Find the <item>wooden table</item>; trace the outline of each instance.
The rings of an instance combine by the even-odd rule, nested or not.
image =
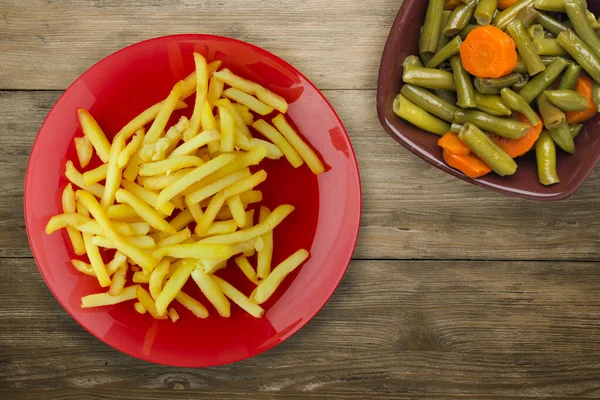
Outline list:
[[[376,117],[375,100],[378,65],[388,31],[402,0],[213,1],[111,0],[2,0],[0,7],[0,251],[0,399],[227,399],[501,399],[600,398],[600,172],[593,173],[580,192],[567,201],[547,204],[506,197],[466,184],[420,161],[385,134]],[[120,353],[91,336],[67,315],[44,284],[29,250],[23,219],[23,182],[29,153],[41,123],[63,90],[92,64],[124,46],[155,36],[192,32],[225,35],[257,44],[291,62],[315,82],[336,108],[349,131],[362,171],[364,210],[360,237],[352,264],[334,296],[316,318],[287,342],[252,359],[219,368],[183,369],[155,366]]]

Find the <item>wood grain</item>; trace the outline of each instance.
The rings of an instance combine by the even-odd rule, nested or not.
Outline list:
[[[137,360],[113,350],[87,333],[65,314],[46,288],[30,259],[9,259],[3,263],[4,278],[0,281],[0,384],[9,398],[46,399],[75,399],[86,394],[94,398],[210,398],[347,398],[406,399],[595,398],[600,396],[600,321],[596,299],[600,286],[600,270],[595,263],[411,261],[354,261],[342,283],[331,300],[312,322],[283,344],[258,357],[228,366],[203,369],[186,369],[163,367]],[[46,388],[67,388],[53,393]]]
[[[430,166],[394,142],[380,127],[374,107],[375,90],[355,91],[325,91],[326,95],[338,111],[351,137],[358,159],[362,177],[364,209],[360,236],[355,257],[361,259],[446,259],[551,260],[600,260],[600,221],[596,207],[600,194],[600,174],[594,173],[574,197],[564,202],[554,203],[541,203],[506,197],[463,182]],[[0,257],[31,257],[23,222],[22,191],[28,155],[40,125],[61,92],[38,92],[0,92],[0,109],[4,111],[0,123],[0,165],[3,176],[3,190],[0,194]]]

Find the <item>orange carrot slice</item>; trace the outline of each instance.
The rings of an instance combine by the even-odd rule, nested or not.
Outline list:
[[[453,132],[448,132],[441,137],[438,141],[438,145],[443,149],[453,154],[458,155],[467,155],[471,153],[471,151],[460,139],[457,134],[451,133]]]
[[[526,117],[519,113],[515,113],[514,117],[520,121],[527,124],[531,127],[524,136],[518,139],[512,139],[506,138],[493,134],[489,134],[490,138],[502,149],[513,158],[515,158],[524,155],[532,149],[540,135],[543,127],[543,124],[538,115],[538,124],[534,126],[530,123]]]
[[[520,0],[498,0],[498,3],[497,8],[501,10],[503,10],[512,6],[518,2]]]
[[[446,150],[443,150],[443,157],[448,165],[462,172],[470,178],[477,178],[485,175],[491,171],[491,168],[482,160],[474,154],[464,155],[459,155],[453,154]]]
[[[581,75],[578,80],[574,90],[588,99],[589,105],[588,109],[583,111],[578,111],[566,112],[567,122],[569,124],[577,124],[589,119],[596,115],[597,109],[594,103],[592,94],[593,86],[593,82],[591,78]]]
[[[510,73],[517,67],[517,53],[515,43],[511,37],[500,29],[490,25],[478,27],[471,31],[461,46],[460,49],[461,60],[464,67],[469,73],[477,77],[486,78],[498,78]]]

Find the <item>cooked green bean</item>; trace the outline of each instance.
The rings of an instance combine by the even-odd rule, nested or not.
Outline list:
[[[423,53],[419,54],[419,57],[423,65],[427,64],[432,57],[433,57],[433,53],[432,53],[426,52],[428,53]]]
[[[449,72],[435,69],[416,67],[404,67],[403,78],[404,82],[431,89],[456,90],[453,74]]]
[[[600,29],[600,21],[596,19],[595,15],[589,10],[585,9],[586,16],[593,30],[597,30]]]
[[[508,32],[515,42],[518,51],[525,63],[527,67],[529,75],[532,76],[537,74],[546,68],[542,62],[531,39],[527,34],[522,22],[518,19],[515,19],[507,25],[507,30]]]
[[[475,101],[473,84],[470,76],[467,71],[463,68],[460,56],[459,55],[455,55],[450,58],[450,62],[453,70],[453,74],[455,81],[456,91],[457,89],[458,104],[460,107],[467,108],[475,107],[476,103]]]
[[[463,29],[459,32],[459,36],[464,40],[468,35],[469,33],[478,27],[478,25],[473,24],[469,24]]]
[[[423,67],[423,65],[419,57],[418,57],[414,55],[410,55],[405,58],[405,59],[403,63],[403,68],[415,66],[413,67]]]
[[[553,140],[548,132],[544,130],[541,133],[536,143],[536,157],[539,182],[543,185],[552,185],[560,182],[556,169],[557,160],[556,159],[556,148]]]
[[[534,5],[534,0],[523,0],[507,8],[495,16],[494,21],[494,25],[501,30],[505,30],[508,24],[523,10],[530,7]]]
[[[490,24],[497,9],[498,4],[498,0],[480,0],[474,13],[474,17],[479,25],[488,25]]]
[[[600,38],[597,37],[593,27],[588,19],[585,8],[580,0],[565,0],[565,10],[570,20],[573,24],[574,29],[582,41],[586,43],[597,57],[600,57]]]
[[[502,100],[500,96],[496,95],[488,95],[475,92],[475,96],[476,108],[486,113],[496,116],[511,116],[511,111]]]
[[[517,169],[517,165],[515,161],[483,132],[474,125],[467,122],[459,134],[460,140],[479,157],[495,172],[501,176],[513,175]]]
[[[435,134],[442,135],[448,132],[450,128],[450,124],[430,114],[410,101],[400,94],[399,94],[394,101],[393,106],[393,110],[399,117],[424,130]]]
[[[419,49],[420,54],[432,54],[436,52],[440,33],[444,8],[445,0],[429,0],[425,20],[420,38]]]
[[[538,54],[544,56],[558,56],[567,57],[570,55],[557,43],[556,39],[550,38],[539,38],[532,41]]]
[[[554,141],[561,149],[570,154],[573,154],[575,151],[575,143],[568,124],[565,122],[556,127],[549,130],[550,135]]]
[[[518,82],[510,87],[513,91],[518,92],[524,87],[527,85],[530,79],[530,77],[527,73],[523,73],[525,74],[522,74],[523,78],[523,80]]]
[[[513,72],[514,73],[527,74],[527,68],[522,58],[520,57],[518,57],[517,66]]]
[[[457,109],[453,104],[449,103],[428,91],[419,87],[407,84],[402,87],[400,93],[407,99],[419,107],[432,114],[448,122],[454,122],[454,115]]]
[[[559,57],[553,56],[542,56],[540,57],[545,66],[547,67]]]
[[[446,90],[434,90],[434,94],[443,100],[453,105],[457,103],[456,93],[452,91]]]
[[[483,112],[470,110],[463,110],[459,109],[455,114],[455,122],[464,124],[468,122],[483,130],[492,132],[504,137],[514,139],[518,139],[525,135],[529,127],[527,124],[508,118],[501,118],[493,116]]]
[[[454,123],[452,123],[450,128],[450,132],[457,134],[462,130],[463,126],[462,124]]]
[[[450,38],[444,34],[443,29],[440,29],[439,40],[438,39],[437,52],[438,52],[449,42]],[[452,12],[448,10],[443,11],[441,26],[444,27],[447,23]]]
[[[593,79],[598,83],[600,83],[600,60],[594,53],[587,44],[585,44],[572,30],[567,30],[558,35],[557,40],[560,46],[562,46]]]
[[[455,55],[459,53],[462,40],[458,35],[456,37],[439,50],[427,64],[426,67],[429,68],[436,68],[445,61]]]
[[[524,115],[529,121],[534,127],[539,123],[539,119],[536,113],[530,106],[520,95],[508,88],[501,89],[501,97],[504,102],[510,109],[520,113]]]
[[[578,136],[581,131],[583,127],[583,124],[576,124],[574,125],[570,125],[569,127],[571,134],[574,139]]]
[[[564,58],[557,57],[545,70],[534,77],[519,93],[529,104],[553,83],[555,79],[559,76],[568,63]]]
[[[566,122],[566,117],[563,111],[562,111],[549,102],[548,97],[544,94],[540,94],[537,98],[537,103],[544,125],[546,129],[550,129],[555,128],[561,124]]]
[[[544,13],[540,13],[536,20],[538,24],[542,25],[545,30],[550,32],[556,36],[562,32],[568,29],[568,27],[562,23]]]
[[[444,33],[448,36],[452,36],[457,34],[463,29],[467,26],[473,15],[477,2],[474,1],[468,4],[461,4],[455,8],[450,17],[449,21],[443,29]]]
[[[600,112],[600,85],[596,83],[593,84],[592,95],[593,101],[597,108],[598,112]]]
[[[532,24],[527,30],[527,32],[529,36],[532,40],[541,39],[545,37],[545,32],[543,26],[539,24]]]
[[[524,81],[524,76],[518,73],[512,73],[500,78],[482,78],[476,77],[474,81],[475,87],[480,93],[487,94],[499,94],[501,89],[506,87],[510,87],[520,82]]]
[[[535,10],[533,6],[524,9],[517,15],[515,19],[520,20],[522,23],[525,29],[527,29],[535,20],[539,14],[540,13],[536,10]]]
[[[567,89],[572,90],[575,86],[580,76],[582,71],[582,67],[575,63],[570,63],[563,74],[563,75],[559,84],[558,89]]]
[[[564,12],[567,0],[535,0],[535,8],[539,10],[557,12]],[[587,4],[586,0],[581,0],[584,8],[587,8]]]
[[[544,93],[552,104],[557,107],[561,110],[565,112],[574,111],[583,111],[588,109],[589,105],[588,99],[584,96],[572,90],[548,90],[544,92]]]

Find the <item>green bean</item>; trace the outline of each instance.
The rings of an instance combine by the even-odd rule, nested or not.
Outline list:
[[[593,53],[595,53],[597,57],[600,57],[600,38],[597,37],[594,30],[587,17],[586,10],[580,0],[565,0],[565,10],[570,20],[573,24],[575,31],[581,39],[589,46]]]
[[[476,103],[475,101],[473,84],[470,76],[467,71],[463,68],[460,56],[459,55],[455,55],[450,58],[450,62],[453,70],[453,74],[455,81],[459,106],[465,108],[475,107]]]
[[[453,74],[449,72],[436,69],[413,67],[405,67],[403,73],[403,82],[431,89],[456,90]]]
[[[574,111],[582,111],[587,110],[589,106],[589,102],[587,98],[580,94],[575,91],[569,90],[548,90],[544,92],[544,93],[552,104],[557,107],[561,110],[565,112]]]
[[[457,134],[462,130],[463,126],[462,124],[454,123],[452,123],[450,128],[450,132]]]
[[[585,11],[586,15],[586,16],[593,30],[594,29],[595,30],[600,29],[600,21],[597,20],[595,16],[591,11],[586,9]]]
[[[421,61],[418,56],[412,55],[408,55],[405,59],[403,63],[403,68],[415,66],[413,67],[423,67],[423,65]]]
[[[448,43],[434,55],[432,59],[427,63],[426,68],[436,68],[445,61],[455,55],[459,53],[462,40],[458,35],[453,40]]]
[[[540,56],[541,59],[545,66],[547,67],[559,57],[553,56]]]
[[[513,72],[514,73],[527,74],[527,68],[522,58],[520,57],[518,57],[517,66]]]
[[[443,13],[445,0],[429,0],[428,6],[422,32],[420,37],[419,50],[419,54],[432,54],[436,52],[440,33]]]
[[[459,110],[455,114],[455,122],[464,124],[468,122],[475,125],[479,128],[483,130],[492,132],[504,137],[512,139],[518,139],[525,135],[529,127],[527,124],[508,118],[501,118],[493,116],[483,112],[470,110]]]
[[[592,90],[592,95],[593,101],[597,108],[598,112],[600,112],[600,85],[594,82]]]
[[[569,28],[560,22],[544,13],[540,13],[536,20],[538,24],[542,25],[545,30],[550,32],[556,36]]]
[[[522,75],[524,79],[522,81],[518,82],[514,85],[510,86],[512,90],[517,92],[527,85],[530,79],[530,77],[527,73],[523,74]]]
[[[399,117],[424,130],[435,134],[442,135],[448,132],[450,128],[450,124],[430,114],[407,99],[403,95],[399,94],[394,101],[393,106],[393,110]]]
[[[600,83],[600,60],[592,51],[589,46],[582,41],[572,30],[567,30],[558,35],[557,40],[558,42],[577,62],[597,83]]]
[[[479,4],[478,4],[474,14],[476,20],[479,25],[488,25],[490,24],[497,9],[498,4],[497,0],[480,0]]]
[[[542,62],[537,52],[533,43],[527,33],[521,21],[516,19],[507,24],[507,30],[508,32],[515,42],[518,51],[525,63],[527,67],[529,75],[532,76],[537,74],[546,68]]]
[[[539,182],[543,185],[552,185],[560,182],[556,169],[557,160],[556,159],[556,148],[553,140],[548,132],[544,130],[541,133],[536,143],[536,157]]]
[[[557,57],[545,70],[534,77],[519,93],[526,102],[530,103],[555,81],[555,79],[559,76],[563,69],[567,66],[568,62],[564,58]]]
[[[407,99],[419,107],[432,114],[448,122],[454,122],[454,115],[457,109],[453,104],[449,103],[428,91],[419,87],[407,84],[402,87],[400,93]]]
[[[423,65],[427,64],[432,57],[433,57],[433,53],[432,53],[426,52],[428,53],[423,53],[419,54],[419,57]]]
[[[446,90],[434,90],[434,94],[443,100],[444,100],[449,103],[454,105],[457,102],[456,93],[452,91]]]
[[[575,143],[568,124],[564,121],[563,123],[554,128],[550,129],[549,130],[550,135],[554,141],[561,149],[570,154],[573,154],[575,151]]]
[[[515,19],[521,21],[524,27],[524,28],[528,28],[535,20],[539,14],[540,13],[531,6],[522,10],[516,17]]]
[[[461,4],[455,8],[450,17],[449,21],[443,29],[444,33],[448,36],[452,36],[457,34],[468,25],[469,22],[473,15],[477,2],[474,1],[468,4]]]
[[[576,125],[571,125],[569,126],[570,132],[572,136],[574,139],[578,136],[582,129],[584,125],[582,124],[574,124]]]
[[[437,52],[438,52],[449,42],[450,38],[444,34],[443,30],[441,28],[440,30],[440,34],[437,47]],[[452,12],[448,10],[443,11],[441,26],[444,27],[447,23]]]
[[[523,0],[507,8],[495,16],[494,21],[494,25],[501,30],[505,30],[508,24],[523,10],[530,7],[534,5],[534,0]]]
[[[475,100],[476,104],[475,108],[486,113],[496,116],[511,116],[511,110],[505,105],[500,96],[496,95],[488,95],[475,92]]]
[[[562,111],[549,102],[548,97],[544,94],[540,94],[537,98],[537,103],[543,122],[546,129],[550,129],[555,128],[566,121],[566,117],[563,111]]]
[[[486,134],[479,129],[474,125],[470,123],[466,123],[459,135],[461,141],[478,156],[496,173],[501,176],[513,175],[517,169],[517,163],[504,151]]]
[[[482,78],[476,77],[474,81],[475,87],[480,93],[487,94],[499,94],[501,89],[506,87],[510,87],[524,80],[524,76],[518,73],[512,73],[500,78]]]
[[[535,24],[530,26],[527,30],[527,32],[529,36],[532,40],[541,39],[545,37],[545,32],[543,26],[539,24]]]
[[[501,90],[501,97],[504,102],[510,109],[520,113],[524,115],[533,126],[537,126],[539,119],[537,115],[527,102],[518,94],[510,89],[505,88]]]
[[[563,74],[563,75],[559,84],[558,89],[565,89],[572,90],[575,86],[580,76],[582,71],[582,67],[575,63],[570,63]]]
[[[540,38],[533,41],[535,49],[539,55],[548,56],[560,56],[567,57],[570,55],[557,43],[556,39],[550,38]]]
[[[470,24],[463,29],[459,32],[459,36],[464,40],[468,35],[470,33],[475,29],[479,26],[478,25]]]
[[[567,0],[535,0],[535,8],[539,10],[557,12],[564,12]],[[584,0],[582,0],[582,5],[583,3],[584,8],[587,8],[587,2]]]

